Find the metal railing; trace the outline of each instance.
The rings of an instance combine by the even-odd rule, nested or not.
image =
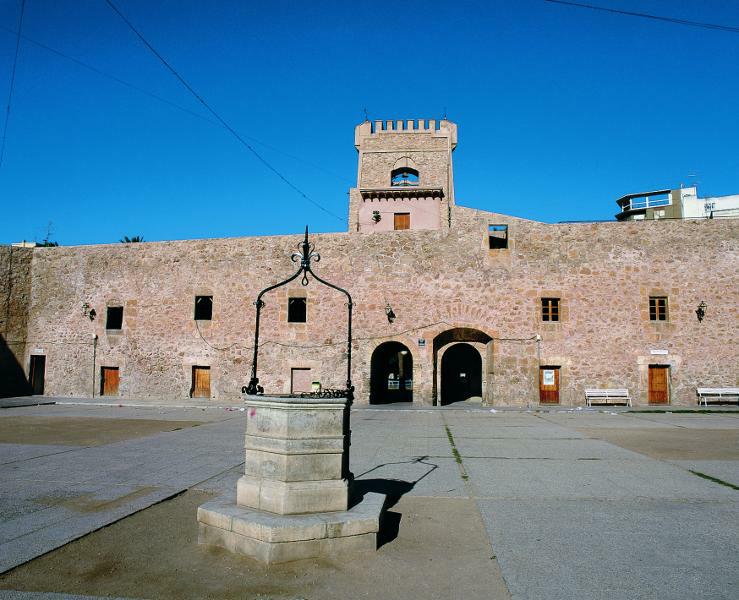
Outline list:
[[[661,196],[655,197],[647,196],[629,199],[629,201],[623,203],[621,206],[622,211],[626,211],[666,206],[671,204],[671,200],[669,196]]]

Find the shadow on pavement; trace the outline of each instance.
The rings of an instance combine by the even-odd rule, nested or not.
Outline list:
[[[420,464],[430,467],[425,473],[413,481],[380,478],[372,479],[356,479],[352,482],[351,493],[351,506],[359,503],[366,493],[378,493],[386,496],[381,516],[377,542],[379,548],[397,538],[402,516],[400,512],[393,512],[389,510],[406,494],[412,490],[416,484],[429,475],[439,466],[426,461],[428,456],[414,457],[413,460],[386,463],[380,464],[357,476],[362,477],[386,466],[408,464]]]

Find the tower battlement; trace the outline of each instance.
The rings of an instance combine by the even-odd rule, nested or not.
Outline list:
[[[456,148],[457,140],[457,125],[446,119],[413,119],[401,120],[367,120],[355,127],[355,147],[359,148],[363,138],[371,136],[378,136],[390,134],[408,134],[429,133],[444,137],[449,137],[452,149]]]

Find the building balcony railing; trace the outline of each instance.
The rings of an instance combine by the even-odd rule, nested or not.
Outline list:
[[[671,200],[668,194],[654,197],[652,196],[645,196],[625,199],[619,202],[622,212],[666,206],[671,204]]]

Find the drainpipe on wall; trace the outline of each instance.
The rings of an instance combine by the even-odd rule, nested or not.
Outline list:
[[[98,336],[97,334],[93,334],[93,357],[92,380],[92,398],[95,399],[95,391],[96,369],[96,351]]]

